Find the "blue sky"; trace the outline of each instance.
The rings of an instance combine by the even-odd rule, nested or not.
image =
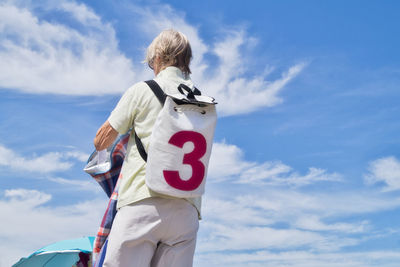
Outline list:
[[[173,27],[185,33],[193,46],[192,79],[201,90],[217,98],[219,118],[211,162],[194,266],[243,266],[344,267],[397,266],[400,261],[399,239],[400,179],[400,89],[400,37],[398,33],[400,4],[396,1],[249,1],[245,5],[240,1],[118,1],[2,1],[0,5],[0,211],[3,215],[0,221],[0,267],[8,266],[42,246],[59,240],[95,234],[107,201],[104,192],[81,170],[93,148],[92,139],[124,91],[133,83],[151,78],[153,73],[142,63],[145,48],[162,29]]]

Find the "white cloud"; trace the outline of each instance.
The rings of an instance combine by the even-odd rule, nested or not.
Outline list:
[[[101,21],[101,18],[96,14],[87,6],[85,4],[81,3],[80,4],[72,1],[70,2],[66,1],[62,1],[61,4],[57,3],[57,4],[53,6],[53,8],[57,8],[58,7],[62,10],[66,11],[78,21],[84,25],[89,26],[91,26],[100,29],[105,26]],[[113,30],[111,29],[109,25],[106,25],[111,34]],[[115,41],[113,39],[109,41]]]
[[[162,29],[173,28],[183,32],[187,35],[191,43],[194,57],[191,65],[193,80],[202,91],[218,99],[218,111],[221,116],[249,113],[265,107],[271,107],[283,102],[278,93],[304,69],[307,63],[303,62],[292,66],[277,79],[269,82],[267,77],[273,67],[266,66],[266,70],[250,76],[245,74],[250,70],[250,63],[247,59],[253,57],[251,48],[257,43],[257,39],[248,35],[244,29],[232,30],[221,30],[213,42],[203,40],[200,36],[199,31],[200,27],[191,25],[185,20],[185,14],[173,9],[168,5],[159,4],[146,7],[131,5],[131,10],[136,13],[135,20],[135,26],[141,31],[147,34],[149,38],[154,38]],[[216,57],[216,63],[211,63],[205,59],[209,56]]]
[[[229,115],[249,113],[257,110],[263,107],[271,107],[281,103],[283,101],[278,95],[287,83],[293,79],[303,70],[306,65],[305,62],[291,67],[287,73],[283,73],[280,79],[272,81],[266,81],[267,77],[259,76],[252,78],[248,78],[243,75],[238,75],[233,71],[228,79],[220,81],[220,74],[216,75],[205,84],[206,88],[210,88],[212,93],[218,101],[220,100],[218,108],[221,110],[222,115]],[[221,65],[221,71],[225,71],[225,66]],[[240,67],[236,65],[235,67]]]
[[[275,106],[283,101],[278,95],[285,85],[296,77],[305,67],[307,63],[303,62],[290,67],[287,72],[281,74],[281,78],[271,81],[267,80],[268,71],[263,71],[251,77],[245,74],[249,69],[250,63],[246,59],[252,56],[248,51],[257,41],[254,37],[249,37],[244,29],[234,30],[224,30],[213,43],[207,42],[201,39],[198,32],[198,28],[187,23],[184,19],[184,14],[181,14],[167,5],[158,5],[151,8],[142,8],[135,6],[134,11],[141,16],[141,29],[146,31],[152,38],[162,30],[168,28],[174,28],[181,31],[187,35],[193,47],[194,60],[192,65],[194,82],[198,84],[198,87],[216,98],[218,105],[219,114],[223,116],[248,113],[255,111],[261,108]],[[211,55],[217,57],[217,64],[211,64],[204,60],[206,55]],[[266,66],[269,70],[274,67]]]
[[[243,151],[235,145],[231,145],[224,143],[216,143],[216,141],[213,145],[208,172],[210,177],[209,182],[225,180],[230,177],[235,176],[240,173],[244,170],[252,167],[256,164],[244,161]]]
[[[265,210],[255,207],[249,203],[244,203],[237,199],[233,199],[225,200],[221,198],[214,197],[210,197],[206,195],[204,199],[204,207],[202,213],[206,221],[211,221],[215,223],[219,223],[223,224],[226,223],[229,225],[245,225],[249,226],[254,225],[271,225],[276,222],[276,218],[268,216]],[[240,216],[238,216],[238,211],[240,211]]]
[[[86,95],[119,94],[124,91],[135,81],[145,79],[151,72],[142,64],[135,64],[119,50],[115,31],[111,24],[105,22],[87,5],[65,0],[58,4],[48,2],[43,10],[60,12],[81,25],[78,27],[60,22],[47,21],[35,13],[35,9],[25,1],[21,6],[5,3],[0,6],[0,55],[2,59],[0,63],[0,87],[14,89],[30,93],[48,93],[74,95]],[[185,14],[173,9],[168,5],[158,4],[153,6],[141,7],[130,5],[135,14],[132,27],[136,25],[137,35],[146,34],[152,39],[164,28],[175,28],[185,33],[191,42],[194,53],[194,58],[192,64],[193,78],[199,88],[217,99],[219,114],[223,116],[248,113],[262,108],[274,106],[282,102],[279,92],[304,69],[306,63],[299,63],[292,66],[277,79],[272,81],[267,80],[268,72],[262,71],[251,76],[245,74],[250,70],[247,59],[251,57],[251,49],[257,41],[254,37],[249,36],[244,29],[224,31],[211,43],[202,39],[199,34],[199,27],[191,25],[185,20]],[[205,59],[207,55],[216,57],[217,64],[211,63]],[[145,47],[147,44],[132,44]],[[266,66],[269,70],[274,67]]]
[[[65,160],[71,158],[76,159],[80,161],[85,162],[88,157],[88,154],[78,151],[71,151],[63,153],[59,152],[49,152],[45,154],[40,156],[24,157],[18,154],[12,150],[0,144],[0,166],[7,167],[17,171],[24,172],[29,172],[48,173],[60,171],[64,171],[69,169],[73,166],[72,162]]]
[[[278,185],[303,186],[323,181],[336,182],[341,181],[341,176],[336,173],[329,173],[325,170],[320,168],[310,167],[308,171],[305,175],[301,175],[294,171],[291,167],[286,165],[279,161],[268,161],[263,163],[251,162],[246,161],[243,156],[243,151],[235,145],[231,145],[224,143],[214,143],[210,163],[209,170],[210,182],[220,182],[235,177],[235,182],[245,184],[261,184]]]
[[[294,227],[301,229],[317,231],[335,231],[349,233],[361,233],[366,231],[369,225],[369,221],[363,221],[359,223],[355,223],[351,224],[342,222],[329,224],[322,222],[320,217],[316,215],[309,215],[307,216],[299,217],[294,223]]]
[[[72,1],[62,1],[45,7],[60,12],[81,24],[83,31],[63,23],[46,21],[35,14],[34,8],[25,1],[20,6],[9,3],[0,4],[0,62],[0,87],[13,89],[31,93],[46,93],[76,95],[97,95],[107,93],[119,93],[125,90],[132,82],[134,78],[134,73],[131,61],[119,51],[114,29],[110,24],[102,23],[101,19],[89,8],[83,4],[78,4]]]
[[[288,176],[289,177],[283,178],[278,178],[273,181],[273,183],[281,184],[285,183],[289,185],[301,186],[311,184],[317,182],[323,181],[338,182],[342,181],[341,176],[340,174],[336,173],[327,173],[327,171],[323,169],[312,167],[310,167],[307,174],[303,175],[304,176],[297,174],[299,173],[293,173]]]
[[[159,34],[163,29],[173,28],[182,32],[189,38],[193,52],[193,60],[191,63],[192,72],[196,75],[203,73],[204,69],[208,67],[204,61],[204,56],[210,49],[204,40],[199,36],[198,27],[191,25],[185,21],[185,14],[172,8],[168,5],[156,3],[158,4],[151,6],[146,6],[130,5],[131,9],[135,14],[133,22],[134,26],[142,32],[146,34],[150,40]],[[147,47],[147,44],[143,45]]]
[[[267,185],[259,188],[259,192],[255,189],[245,191],[235,198],[227,198],[226,201],[232,201],[237,207],[249,207],[263,213],[275,222],[284,221],[290,222],[290,224],[294,223],[296,218],[303,216],[309,217],[313,215],[317,215],[321,218],[336,218],[392,210],[400,206],[400,198],[386,197],[379,194],[367,191],[361,191],[357,192],[351,191],[326,191],[322,189],[317,192],[302,191],[298,189],[280,188],[271,188]],[[364,224],[364,222],[359,223]]]
[[[68,186],[72,186],[70,187],[74,189],[74,191],[83,191],[96,192],[99,188],[98,184],[93,181],[87,179],[83,180],[71,179],[67,179],[59,177],[50,177],[46,179],[50,180],[49,181],[57,183],[61,185]]]
[[[324,235],[314,232],[295,229],[279,229],[271,227],[261,226],[254,226],[250,227],[244,226],[234,226],[227,224],[215,224],[206,222],[202,226],[205,230],[212,229],[213,234],[201,240],[201,244],[199,247],[199,252],[212,252],[221,251],[244,250],[250,250],[267,249],[271,250],[278,249],[291,250],[301,248],[310,248],[320,250],[330,249],[333,247],[336,249],[341,246],[357,243],[357,241],[346,238],[340,240],[336,237],[332,237],[328,235]]]
[[[203,219],[200,229],[196,258],[197,266],[220,266],[231,265],[231,259],[237,259],[232,266],[241,266],[245,263],[250,266],[279,266],[285,263],[289,266],[321,266],[324,258],[329,266],[360,266],[370,266],[362,264],[361,257],[352,263],[341,260],[344,256],[347,260],[351,257],[344,252],[348,246],[353,248],[367,240],[373,240],[377,235],[385,236],[394,234],[387,229],[377,229],[368,218],[367,214],[394,209],[400,207],[400,199],[369,192],[340,192],[321,190],[313,193],[302,191],[303,187],[290,187],[285,182],[278,187],[267,184],[255,183],[255,187],[249,187],[234,182],[249,168],[254,168],[258,164],[245,161],[242,150],[235,146],[224,144],[217,144],[216,154],[224,159],[224,169],[214,169],[214,173],[227,177],[222,189],[218,187],[220,183],[209,184],[217,194],[209,195],[204,198]],[[6,266],[42,246],[58,240],[92,234],[98,224],[106,203],[98,200],[65,206],[51,206],[52,195],[35,190],[15,189],[5,191],[4,197],[0,201],[0,213],[9,215],[0,223],[10,231],[0,234],[10,253],[1,257]],[[27,233],[26,225],[20,222],[27,216],[31,219],[30,224],[39,229],[33,233]],[[372,263],[383,258],[380,252],[364,253]],[[296,173],[289,166],[283,171],[274,171],[273,175],[284,175]],[[60,178],[54,178],[55,183],[74,184],[79,181],[71,181]],[[394,250],[388,257],[392,257],[393,261],[399,257]],[[347,220],[348,215],[359,219]],[[0,251],[6,251],[5,247],[0,247]],[[21,239],[29,241],[21,244]]]
[[[380,251],[359,253],[367,258],[359,257],[354,263],[349,260],[351,255],[346,252],[348,248],[357,251],[357,246],[367,241],[394,235],[392,229],[385,229],[379,228],[366,218],[370,218],[369,214],[396,209],[400,207],[400,199],[395,199],[371,192],[361,192],[357,193],[353,191],[343,192],[321,190],[317,193],[304,192],[285,188],[281,189],[267,188],[251,189],[242,187],[238,190],[232,189],[226,183],[224,188],[214,192],[212,197],[206,196],[204,200],[203,216],[204,220],[201,224],[198,246],[197,266],[244,266],[300,266],[375,266],[372,262],[376,263],[384,259]],[[393,263],[400,257],[399,251],[393,251],[389,257],[393,257]],[[241,192],[237,194],[223,194],[227,192]],[[396,266],[389,264],[392,260],[386,260],[387,266]],[[322,258],[326,260],[327,265],[323,264]],[[348,221],[348,217],[354,218]],[[297,257],[301,255],[301,260]],[[362,265],[366,263],[371,265]]]
[[[210,267],[225,266],[240,267],[244,266],[255,267],[275,267],[279,266],[296,267],[371,267],[382,266],[382,262],[385,262],[384,266],[389,267],[397,267],[400,260],[400,252],[395,250],[381,250],[365,252],[350,252],[328,253],[318,253],[306,251],[274,252],[263,250],[262,251],[235,253],[215,253],[199,254],[195,260],[195,266],[206,266]]]
[[[400,200],[384,199],[380,199],[378,196],[370,195],[363,197],[359,197],[356,201],[351,193],[342,194],[334,193],[322,193],[310,195],[311,194],[290,190],[275,190],[263,188],[262,193],[254,192],[252,193],[243,189],[243,193],[236,197],[227,197],[225,196],[205,198],[204,203],[203,216],[206,221],[211,221],[216,224],[240,227],[245,226],[250,228],[261,226],[275,228],[277,224],[283,224],[288,229],[296,229],[300,231],[304,231],[320,232],[321,235],[330,234],[335,235],[339,233],[346,234],[367,233],[372,227],[369,221],[365,220],[354,221],[350,223],[339,219],[351,215],[358,215],[385,210],[389,210],[400,206]],[[372,205],[373,202],[378,203],[367,209],[360,209],[360,206]],[[341,247],[336,241],[331,243],[331,247]],[[214,233],[215,229],[210,229],[210,235],[219,235]],[[346,202],[353,203],[354,200],[354,205],[345,205]]]
[[[346,233],[357,233],[369,230],[370,224],[367,220],[356,221],[351,223],[345,223],[331,218],[338,218],[353,215],[357,215],[386,210],[390,210],[400,206],[400,199],[395,200],[391,199],[382,199],[377,196],[371,194],[364,196],[353,197],[351,193],[335,194],[324,193],[312,194],[286,189],[276,190],[263,188],[261,193],[256,191],[252,193],[243,189],[244,192],[238,196],[234,197],[219,196],[219,197],[206,197],[204,200],[204,206],[203,213],[206,220],[210,219],[214,222],[231,225],[245,225],[250,226],[263,225],[274,226],[275,224],[284,222],[286,226],[298,229],[317,231],[330,231]],[[345,202],[350,202],[354,200],[354,205],[345,205]],[[359,208],[367,205],[371,206],[368,208]]]
[[[88,159],[90,155],[86,153],[79,151],[71,151],[64,153],[65,157],[68,158],[73,158],[78,160],[82,162],[87,162]]]
[[[357,251],[357,245],[378,235],[387,236],[389,229],[378,229],[370,215],[400,208],[400,199],[366,191],[337,191],[320,187],[314,191],[308,191],[307,184],[317,186],[319,182],[333,182],[342,181],[341,175],[312,166],[304,174],[278,160],[259,162],[246,160],[244,153],[238,146],[216,142],[212,155],[208,188],[217,193],[205,196],[196,260],[196,266],[223,266],[368,267],[377,266],[385,260],[385,267],[397,266],[400,259],[400,251],[373,251],[362,253],[346,253],[347,247]],[[24,8],[6,4],[0,5],[0,32],[5,34],[0,45],[0,56],[7,52],[10,71],[0,62],[0,87],[17,87],[25,92],[38,93],[91,94],[120,92],[126,88],[132,80],[142,76],[134,76],[132,63],[119,51],[114,30],[86,5],[64,0],[59,6],[53,5],[48,9],[59,10],[81,24],[85,30],[81,31],[65,24],[59,24],[41,19],[30,6]],[[153,38],[162,28],[171,27],[178,28],[187,34],[192,43],[195,56],[192,68],[194,81],[199,83],[199,87],[217,98],[219,111],[224,115],[241,114],[276,105],[283,101],[278,95],[286,85],[302,72],[306,64],[302,63],[290,67],[276,80],[268,81],[269,70],[249,77],[246,60],[253,41],[243,29],[226,31],[209,43],[200,38],[199,27],[188,24],[183,15],[164,4],[154,9],[137,9],[143,16],[136,23]],[[8,230],[0,233],[0,266],[9,266],[22,256],[26,256],[43,245],[63,239],[94,234],[106,205],[105,200],[96,200],[68,205],[55,205],[51,202],[53,195],[36,190],[14,189],[5,191],[0,201],[0,213],[10,215],[0,221],[0,227]],[[26,157],[0,145],[0,166],[26,171],[45,172],[65,171],[73,167],[73,159],[85,162],[88,155],[78,151],[54,152]],[[392,157],[371,162],[367,179],[371,183],[384,182],[388,190],[399,190],[398,176],[399,161]],[[54,182],[90,190],[92,183],[55,177],[49,179]],[[207,54],[216,57],[216,64],[212,65],[206,60]],[[124,77],[117,86],[110,87],[121,75],[121,66]],[[17,67],[25,73],[13,76]],[[108,81],[97,81],[98,77],[107,77]],[[26,224],[26,218],[30,219],[31,229]],[[55,65],[56,60],[60,62],[60,66]],[[100,55],[94,55],[91,49]],[[142,24],[143,20],[151,23]],[[10,18],[8,13],[16,17]],[[144,71],[138,67],[138,72]],[[31,74],[28,67],[33,69]]]
[[[302,176],[297,173],[292,173],[292,168],[280,162],[265,162],[265,163],[258,165],[243,171],[243,172],[240,176],[239,183],[261,183],[265,182],[272,185],[281,185],[302,186],[310,184],[321,181],[341,181],[340,175],[335,173],[331,174],[327,173],[326,170],[310,167],[308,173]]]
[[[17,189],[6,190],[0,200],[0,213],[7,215],[2,217],[0,225],[3,230],[0,233],[0,238],[2,241],[0,245],[0,252],[1,266],[10,266],[19,260],[19,258],[28,256],[33,252],[43,246],[60,240],[76,238],[84,236],[95,235],[100,222],[101,217],[106,207],[106,199],[96,199],[92,201],[80,202],[72,205],[56,206],[56,207],[49,205],[52,198],[49,194],[37,190]]]
[[[200,231],[198,246],[200,266],[241,266],[245,264],[251,266],[327,266],[375,266],[371,265],[362,265],[366,262],[374,262],[374,253],[364,253],[369,261],[359,259],[353,263],[340,260],[348,247],[355,248],[364,242],[393,235],[393,229],[377,228],[371,219],[370,214],[397,209],[400,207],[400,198],[394,198],[371,191],[347,191],[327,190],[320,186],[318,191],[310,191],[302,185],[313,184],[320,181],[343,181],[338,174],[329,174],[324,170],[311,167],[306,175],[300,175],[290,167],[278,161],[259,163],[246,161],[242,150],[235,146],[223,143],[216,143],[211,160],[208,192],[213,192],[204,198],[203,221]],[[279,255],[295,255],[297,250],[305,256],[301,263],[295,258],[285,259]],[[330,258],[326,265],[320,265],[324,262],[318,259],[319,254],[322,258]],[[276,260],[260,256],[264,252]],[[241,261],[229,260],[236,257],[241,258]],[[395,260],[400,256],[394,252]],[[222,182],[224,183],[212,183],[212,181]]]
[[[365,179],[368,184],[382,183],[386,184],[385,185],[384,191],[392,191],[400,189],[400,162],[396,157],[390,156],[392,157],[386,157],[378,159],[369,163],[369,168],[368,166],[369,174],[365,175]]]
[[[9,199],[9,203],[17,205],[20,203],[25,203],[23,204],[27,206],[27,208],[33,208],[37,206],[41,205],[51,200],[51,195],[40,192],[36,190],[18,189],[14,189],[12,190],[5,190],[4,195],[5,197]]]
[[[11,150],[5,147],[0,145],[0,166],[5,166],[22,172],[26,171],[30,172],[49,173],[47,172],[64,171],[69,169],[72,167],[72,163],[64,161],[62,161],[62,154],[57,152],[50,152],[43,155],[30,158],[26,158],[22,157]]]

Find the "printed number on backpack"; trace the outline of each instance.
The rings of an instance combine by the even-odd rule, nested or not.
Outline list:
[[[170,138],[169,143],[180,148],[183,148],[184,144],[188,142],[192,142],[194,144],[194,148],[192,152],[185,154],[183,158],[182,164],[187,164],[191,166],[192,170],[192,175],[190,179],[186,180],[182,180],[180,176],[179,171],[169,170],[163,170],[164,177],[167,183],[171,186],[177,189],[185,191],[190,191],[194,190],[199,187],[203,180],[205,175],[205,168],[204,164],[200,160],[200,158],[203,157],[206,152],[207,146],[207,142],[203,135],[197,132],[191,131],[181,131],[176,133]]]

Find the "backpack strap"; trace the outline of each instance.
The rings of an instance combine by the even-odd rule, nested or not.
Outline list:
[[[146,163],[147,161],[147,154],[143,146],[143,144],[140,139],[137,135],[135,131],[135,142],[139,153],[142,158]]]
[[[153,92],[161,104],[163,106],[165,102],[166,98],[166,96],[164,92],[160,87],[156,81],[152,80],[147,80],[149,81],[145,81],[145,82],[150,88]]]
[[[149,81],[145,81],[145,82],[150,88],[159,101],[162,106],[164,105],[166,98],[166,96],[163,91],[160,87],[156,81],[152,80],[147,80]],[[135,140],[138,151],[140,155],[145,162],[147,162],[147,154],[144,148],[143,144],[140,139],[135,132]]]
[[[199,91],[195,86],[193,90],[184,84],[180,84],[178,87],[178,91],[182,94],[187,96],[188,99],[195,100],[195,95],[201,95],[200,89]],[[186,94],[183,92],[186,91]]]

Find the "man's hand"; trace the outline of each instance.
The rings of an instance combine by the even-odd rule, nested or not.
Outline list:
[[[114,142],[118,135],[118,132],[113,128],[112,127],[108,121],[106,121],[99,129],[97,132],[96,136],[94,139],[94,144],[97,151],[100,151],[109,147]]]

